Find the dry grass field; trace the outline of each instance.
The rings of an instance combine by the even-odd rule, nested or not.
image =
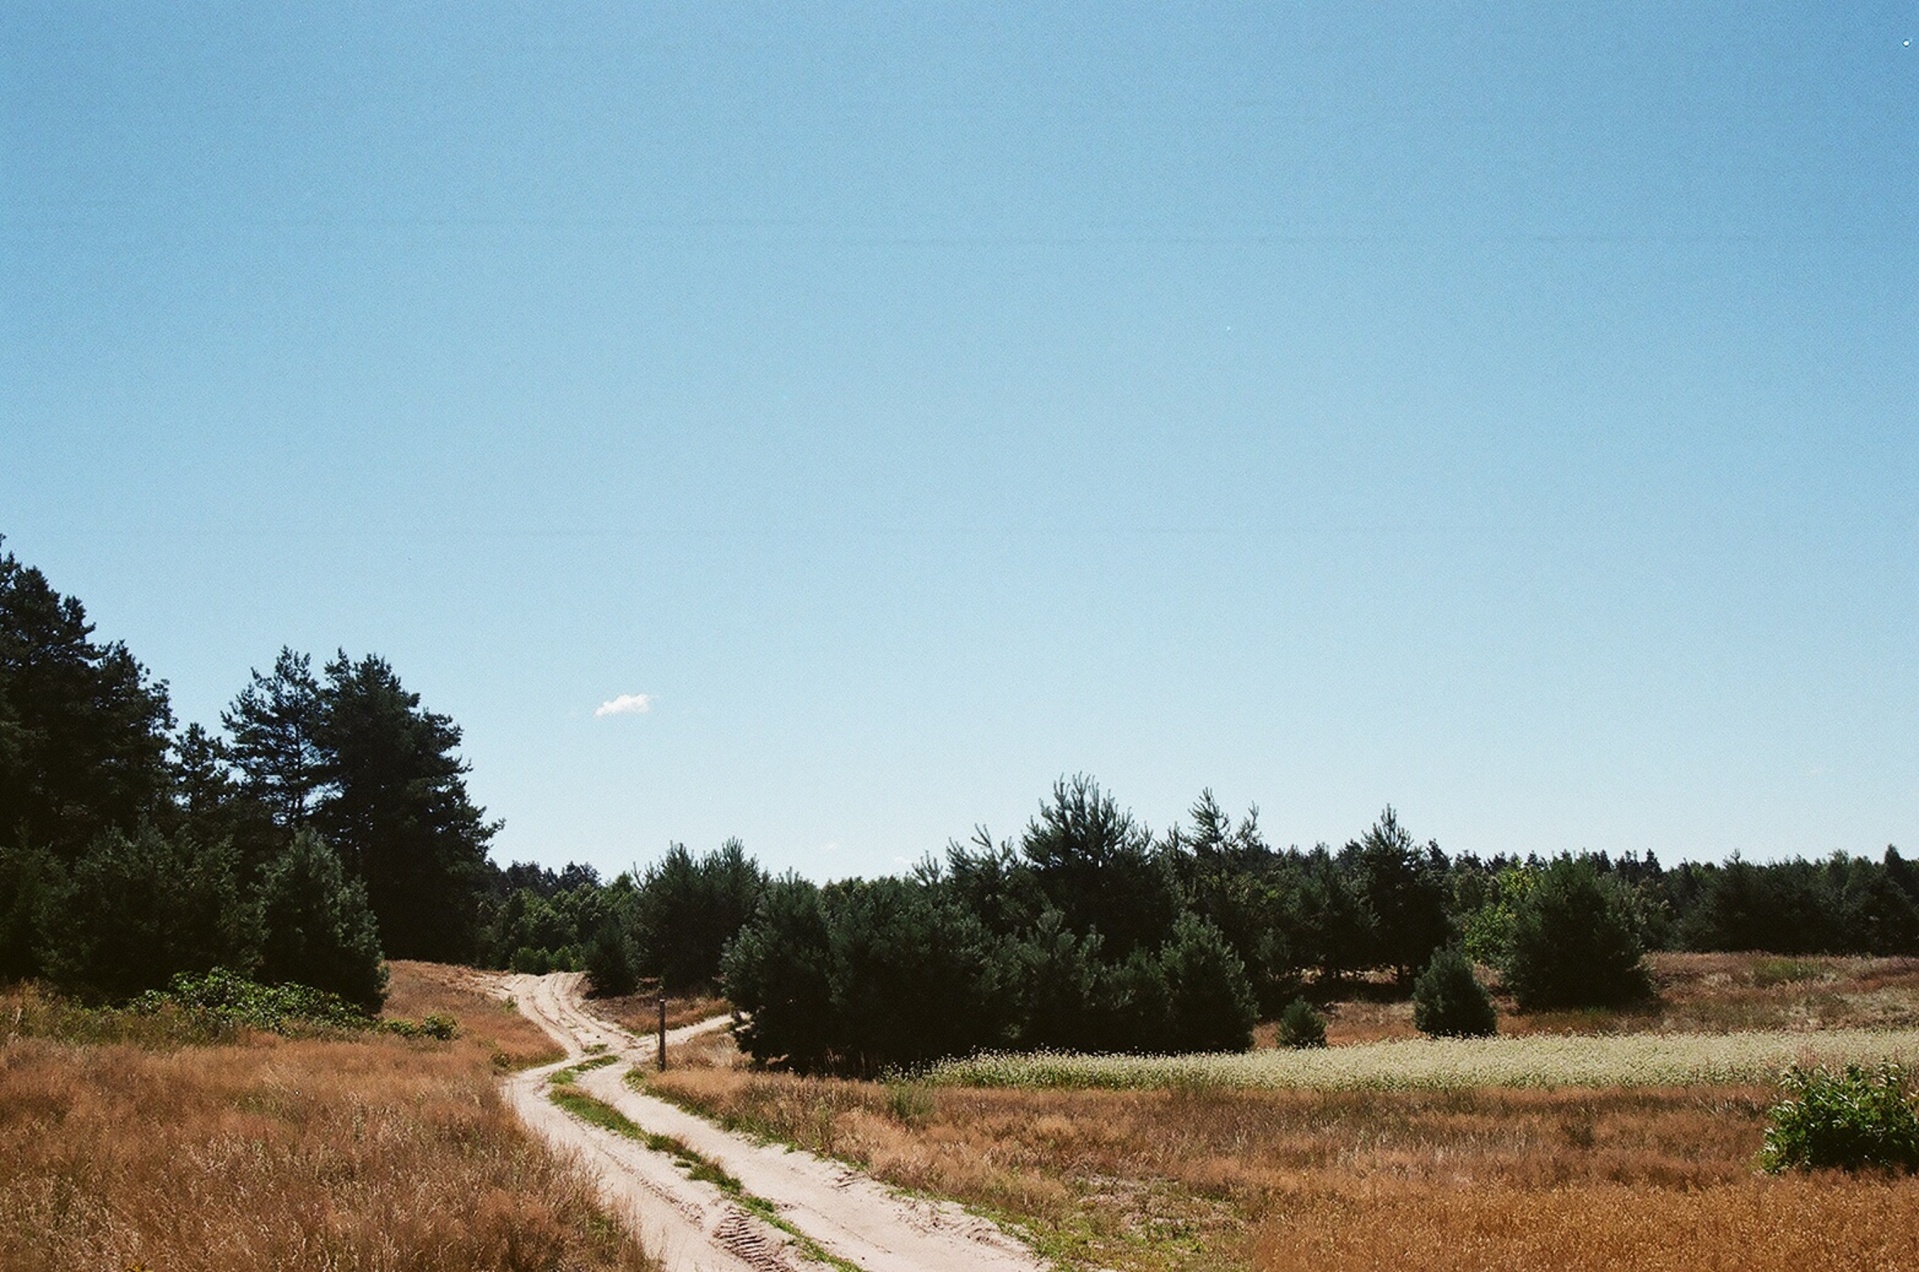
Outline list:
[[[526,1138],[499,1099],[496,1080],[502,1069],[558,1056],[545,1036],[510,1009],[475,992],[471,977],[455,969],[396,963],[388,1014],[418,1018],[435,1011],[457,1018],[462,1032],[450,1043],[371,1033],[301,1038],[245,1034],[211,1044],[168,1037],[166,1020],[99,1025],[18,989],[0,998],[0,1270],[124,1272],[253,1272],[267,1268],[425,1272],[638,1269],[649,1266],[635,1243],[598,1212],[588,1182]]]
[[[1879,1029],[1919,1028],[1919,958],[1781,957],[1768,955],[1655,952],[1647,958],[1658,997],[1651,1003],[1633,1009],[1518,1013],[1492,977],[1502,1034],[1650,1032],[1707,1033],[1756,1030]],[[1328,1006],[1328,1041],[1332,1045],[1417,1038],[1410,1001],[1377,982],[1361,981]],[[1272,1046],[1275,1027],[1269,1023],[1260,1030],[1259,1045]]]
[[[587,1005],[592,1012],[637,1034],[650,1035],[658,1025],[658,1000],[655,994],[640,994],[589,999]],[[666,1026],[673,1030],[729,1011],[729,1005],[724,998],[705,996],[668,997]]]
[[[1765,1178],[1753,1165],[1775,1090],[1769,1084],[1699,1082],[1679,1087],[1469,1087],[1437,1090],[1023,1089],[844,1082],[754,1072],[719,1037],[685,1049],[651,1088],[749,1130],[858,1162],[893,1184],[961,1200],[1029,1231],[1045,1251],[1071,1267],[1130,1269],[1542,1269],[1886,1269],[1919,1267],[1919,1180],[1836,1176]],[[1795,960],[1795,966],[1748,956],[1667,956],[1658,971],[1668,997],[1658,1009],[1604,1023],[1608,1030],[1731,1027],[1735,1020],[1777,1029],[1810,1003],[1833,1026],[1908,1025],[1918,996],[1910,963],[1888,968],[1876,960]],[[1509,1032],[1535,1032],[1536,1017]]]

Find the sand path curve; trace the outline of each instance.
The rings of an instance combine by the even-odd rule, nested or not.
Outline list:
[[[502,977],[501,990],[567,1050],[568,1060],[507,1079],[506,1096],[528,1125],[548,1141],[576,1151],[594,1174],[609,1205],[626,1214],[671,1272],[695,1269],[728,1272],[813,1268],[797,1242],[711,1185],[688,1179],[665,1155],[571,1117],[547,1099],[547,1078],[590,1054],[616,1055],[620,1061],[579,1075],[578,1089],[612,1106],[648,1132],[674,1137],[739,1180],[744,1192],[771,1203],[779,1218],[833,1256],[867,1272],[1045,1272],[1049,1264],[995,1225],[952,1204],[903,1195],[836,1161],[741,1136],[631,1087],[625,1079],[633,1065],[653,1063],[655,1044],[593,1015],[583,1006],[579,973]],[[669,1031],[668,1043],[726,1026],[726,1016]]]

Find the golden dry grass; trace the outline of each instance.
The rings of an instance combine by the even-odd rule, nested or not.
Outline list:
[[[389,964],[392,974],[384,1016],[419,1020],[430,1014],[451,1015],[459,1024],[461,1041],[486,1048],[495,1068],[517,1069],[558,1060],[566,1054],[541,1028],[521,1013],[510,999],[497,998],[487,991],[492,978],[467,967],[396,960]]]
[[[1669,1268],[1919,1268],[1919,1181],[1763,1178],[1753,1168],[1773,1090],[1764,1086],[1607,1089],[1469,1089],[1442,1091],[1025,1090],[932,1088],[798,1078],[727,1067],[683,1066],[648,1081],[654,1089],[748,1129],[861,1163],[891,1183],[961,1200],[1027,1227],[1045,1251],[1075,1266],[1129,1269],[1266,1269]]]
[[[1436,1191],[1390,1186],[1299,1200],[1259,1227],[1249,1246],[1248,1260],[1257,1270],[1309,1268],[1329,1272],[1387,1269],[1424,1272],[1605,1272],[1620,1268],[1654,1272],[1892,1272],[1919,1267],[1919,1188],[1877,1179],[1789,1178],[1756,1180],[1692,1191],[1650,1190],[1613,1185],[1542,1190],[1506,1188]]]
[[[641,993],[632,995],[588,999],[585,1004],[590,1011],[637,1034],[648,1035],[656,1030],[658,1023],[657,995]],[[713,996],[668,997],[666,1022],[669,1029],[679,1028],[730,1011],[730,1005],[724,998]]]
[[[1655,1001],[1629,1009],[1519,1013],[1499,989],[1497,977],[1488,975],[1500,1013],[1501,1034],[1636,1032],[1705,1033],[1756,1030],[1869,1028],[1894,1029],[1919,1027],[1919,959],[1823,956],[1785,957],[1756,953],[1715,953],[1655,952],[1646,957],[1656,991]],[[1326,1007],[1330,1046],[1417,1038],[1410,1000],[1377,978],[1358,978]],[[1273,1046],[1276,1026],[1268,1022],[1257,1031],[1258,1046]]]
[[[451,973],[402,963],[394,968],[393,1007],[408,1016],[441,1010],[461,1021],[462,1037],[451,1043],[411,1041],[383,1034],[291,1040],[255,1034],[225,1045],[168,1047],[63,1042],[48,1037],[0,1036],[0,1270],[24,1272],[82,1269],[237,1272],[269,1268],[464,1270],[638,1269],[647,1265],[635,1243],[597,1211],[587,1180],[528,1139],[500,1100],[498,1065],[531,1059],[552,1048]]]

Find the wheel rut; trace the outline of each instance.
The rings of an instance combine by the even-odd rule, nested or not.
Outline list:
[[[527,1125],[551,1143],[575,1152],[592,1173],[604,1199],[627,1219],[668,1269],[722,1272],[818,1272],[820,1253],[862,1272],[1047,1272],[1048,1263],[994,1224],[951,1203],[905,1196],[836,1161],[782,1146],[754,1142],[634,1088],[625,1079],[635,1065],[653,1063],[656,1044],[592,1015],[583,1005],[579,973],[500,977],[497,988],[566,1049],[566,1060],[508,1078],[504,1093]],[[616,1111],[647,1135],[670,1137],[738,1181],[740,1190],[778,1221],[756,1214],[714,1183],[691,1179],[669,1154],[569,1115],[550,1100],[549,1079],[561,1070],[598,1056],[614,1056],[616,1062],[575,1075],[574,1088]],[[726,1026],[726,1016],[668,1031],[668,1044]]]

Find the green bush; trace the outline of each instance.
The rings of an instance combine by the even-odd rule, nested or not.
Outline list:
[[[69,869],[59,873],[41,897],[39,961],[44,975],[56,988],[97,1001],[123,1002],[144,991],[162,988],[175,973],[199,974],[222,966],[250,971],[258,965],[262,929],[258,904],[242,892],[236,852],[225,842],[202,846],[186,834],[170,835],[146,824],[131,835],[112,829],[94,838]]]
[[[262,985],[217,966],[202,975],[176,974],[166,989],[148,991],[132,1001],[131,1008],[144,1013],[177,1009],[221,1023],[286,1034],[314,1027],[361,1029],[373,1026],[371,1017],[335,994],[299,984]]]
[[[1490,996],[1475,974],[1472,966],[1458,947],[1445,947],[1436,952],[1414,984],[1414,1025],[1428,1036],[1477,1037],[1493,1035],[1496,1030],[1496,1013]]]
[[[1762,1168],[1775,1174],[1790,1169],[1838,1168],[1850,1171],[1865,1169],[1919,1171],[1919,1113],[1902,1067],[1887,1061],[1871,1071],[1855,1063],[1838,1072],[1819,1067],[1807,1070],[1790,1069],[1781,1082],[1787,1097],[1772,1108],[1760,1158]]]
[[[1280,1045],[1293,1048],[1314,1048],[1326,1046],[1326,1020],[1305,998],[1296,998],[1282,1013],[1278,1022],[1278,1040]]]

